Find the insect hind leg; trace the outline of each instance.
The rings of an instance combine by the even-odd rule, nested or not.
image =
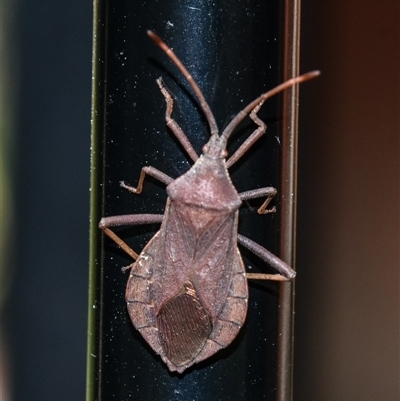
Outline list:
[[[247,278],[254,279],[265,280],[284,281],[288,281],[292,280],[296,276],[296,272],[282,260],[272,253],[260,245],[253,241],[248,238],[238,234],[238,243],[245,247],[276,270],[280,274],[254,274],[246,273]]]
[[[130,256],[135,260],[138,258],[138,254],[132,249],[116,234],[108,227],[113,227],[131,225],[137,225],[148,224],[161,223],[164,215],[148,214],[135,214],[133,215],[124,215],[118,216],[104,217],[100,220],[99,224],[99,228],[110,238],[123,250]]]

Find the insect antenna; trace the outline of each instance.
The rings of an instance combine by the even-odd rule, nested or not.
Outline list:
[[[148,30],[147,33],[150,38],[159,46],[179,69],[192,88],[200,103],[200,106],[203,111],[206,118],[209,124],[210,128],[211,135],[218,135],[218,128],[213,114],[202,92],[197,84],[194,79],[186,68],[173,51],[160,37],[150,30]]]
[[[296,84],[298,84],[314,78],[320,75],[320,71],[311,71],[295,78],[290,79],[267,92],[261,95],[249,104],[232,119],[221,135],[227,141],[232,132],[238,125],[259,103],[264,101],[278,93]]]

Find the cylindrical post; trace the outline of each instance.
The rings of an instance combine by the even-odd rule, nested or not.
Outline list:
[[[191,368],[182,375],[172,374],[134,328],[129,319],[124,298],[127,275],[120,270],[133,261],[98,232],[97,223],[104,216],[138,213],[163,213],[166,199],[165,187],[152,180],[147,181],[140,196],[130,193],[119,186],[121,180],[136,186],[142,166],[152,166],[175,178],[187,171],[192,162],[165,126],[165,101],[155,81],[160,75],[174,97],[174,116],[199,155],[209,136],[208,125],[189,86],[177,69],[166,56],[146,35],[146,29],[152,29],[172,48],[198,83],[214,114],[220,130],[248,103],[284,80],[285,40],[285,10],[280,1],[259,2],[255,1],[233,3],[194,1],[119,3],[97,2],[95,17],[94,90],[93,126],[92,225],[93,234],[91,263],[92,275],[88,399],[125,400],[131,397],[137,400],[231,400],[276,400],[282,386],[287,386],[290,381],[280,376],[278,348],[280,332],[279,319],[279,283],[250,281],[249,309],[246,323],[232,344],[209,359]],[[266,134],[230,171],[233,182],[239,192],[272,185],[278,189],[275,205],[279,211],[275,214],[260,216],[255,212],[263,200],[246,202],[240,211],[239,231],[279,256],[280,242],[281,190],[282,154],[282,103],[278,95],[266,103],[258,115],[268,126]],[[118,233],[139,253],[160,226],[148,226],[125,228]],[[256,127],[251,120],[247,120],[230,136],[228,151],[231,155]],[[273,272],[268,266],[246,250],[240,249],[249,272]]]

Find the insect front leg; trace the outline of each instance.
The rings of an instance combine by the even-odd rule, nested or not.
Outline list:
[[[227,160],[226,165],[227,168],[231,167],[237,160],[245,154],[248,150],[266,131],[267,126],[257,115],[257,113],[260,109],[264,102],[265,101],[261,101],[251,112],[249,116],[259,127],[253,132],[237,150],[231,157]]]
[[[194,162],[199,158],[187,137],[175,120],[171,117],[173,109],[173,99],[167,88],[165,86],[161,77],[156,81],[159,87],[161,92],[164,96],[167,106],[165,116],[166,124],[171,130],[179,141],[187,153]]]
[[[120,182],[120,186],[135,194],[139,194],[142,192],[143,184],[146,175],[148,175],[154,178],[167,185],[173,181],[173,179],[164,173],[151,166],[146,166],[142,168],[138,184],[136,188],[128,185],[123,181]]]
[[[257,198],[266,196],[267,198],[257,211],[260,214],[265,214],[272,213],[276,212],[276,208],[272,207],[271,209],[267,209],[268,205],[275,195],[276,195],[277,191],[275,188],[271,187],[263,187],[265,188],[261,188],[253,190],[246,191],[239,194],[240,197],[242,201],[245,200]]]
[[[279,272],[279,274],[245,273],[248,279],[268,280],[281,281],[290,281],[296,276],[296,272],[289,266],[283,261],[275,255],[260,245],[253,241],[248,238],[238,234],[238,243],[247,248],[248,249],[267,263],[272,267]]]
[[[137,225],[148,224],[161,223],[163,219],[163,215],[149,214],[133,214],[131,215],[122,215],[118,216],[104,217],[100,220],[99,224],[99,228],[110,238],[122,249],[130,256],[135,260],[138,258],[138,254],[134,251],[117,235],[108,227],[113,227],[131,225]]]

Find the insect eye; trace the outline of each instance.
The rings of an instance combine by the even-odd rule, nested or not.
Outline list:
[[[208,142],[207,144],[203,146],[202,151],[204,153],[206,153],[208,151],[209,147]]]
[[[223,158],[226,158],[228,155],[228,151],[225,149],[224,149],[221,154],[222,159]]]

